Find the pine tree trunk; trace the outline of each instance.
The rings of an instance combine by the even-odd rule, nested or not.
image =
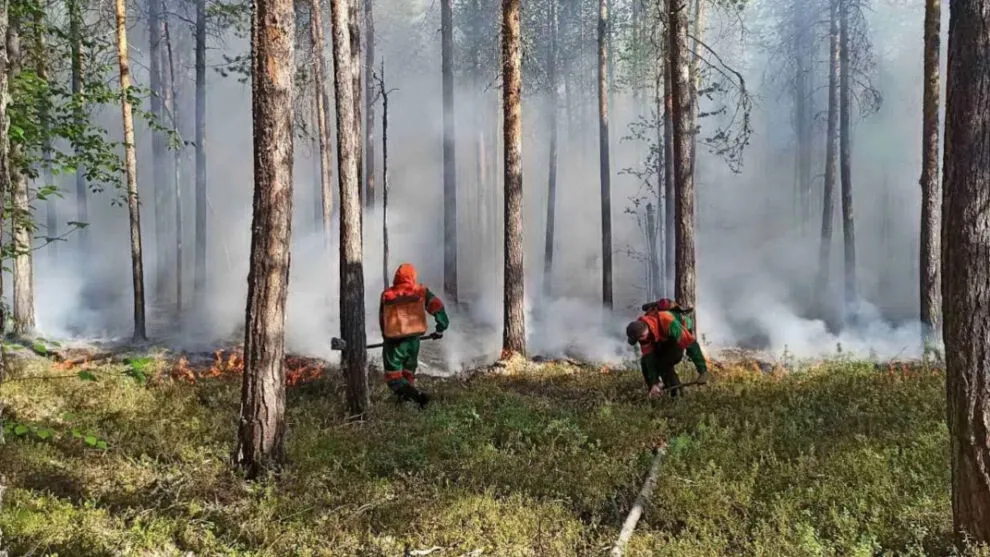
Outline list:
[[[32,219],[28,182],[25,167],[25,156],[23,142],[11,142],[9,159],[12,188],[12,236],[15,255],[13,274],[13,309],[14,335],[27,336],[34,331],[35,322],[33,282]],[[9,72],[8,80],[12,82],[22,69],[22,55],[20,41],[22,22],[16,14],[11,19],[6,39],[9,62],[8,68]]]
[[[666,279],[665,292],[672,297],[674,296],[674,287],[676,272],[675,230],[676,214],[676,190],[674,172],[674,151],[673,100],[671,87],[673,75],[671,69],[671,59],[669,55],[663,57],[664,83],[664,137],[663,146],[665,213],[664,217],[666,265],[665,274]]]
[[[678,303],[694,307],[696,300],[695,268],[693,155],[691,145],[693,134],[691,127],[691,85],[687,36],[688,10],[686,0],[668,0],[670,29],[670,50],[672,77],[671,83],[673,133],[675,189],[676,193],[675,206],[676,227],[674,236],[676,253],[675,295]]]
[[[356,156],[358,163],[359,200],[363,206],[366,195],[366,188],[362,136],[363,121],[362,117],[361,42],[361,16],[362,0],[349,0],[348,17],[351,61],[350,61],[352,80],[352,94],[354,101],[354,132],[357,136]],[[359,222],[363,223],[363,209],[359,215]]]
[[[850,43],[849,32],[849,0],[840,0],[840,133],[840,169],[844,254],[844,267],[845,299],[847,312],[854,308],[858,298],[856,283],[855,233],[851,173],[851,123],[850,119],[851,103],[851,93],[850,78],[851,70],[849,58]]]
[[[441,0],[442,99],[443,107],[443,164],[444,198],[443,206],[444,214],[444,291],[456,304],[457,296],[457,223],[455,137],[453,86],[453,32],[452,9],[453,0]]]
[[[941,284],[939,263],[940,247],[941,207],[940,203],[942,194],[939,178],[939,72],[941,0],[926,0],[924,32],[924,63],[922,155],[922,169],[920,181],[922,196],[920,238],[920,316],[923,328],[923,341],[927,347],[938,342],[940,335],[940,292]]]
[[[658,244],[657,258],[658,262],[656,295],[666,295],[667,288],[668,272],[666,247],[668,242],[667,237],[667,207],[666,192],[669,187],[669,182],[666,178],[666,173],[669,166],[667,158],[668,149],[665,134],[668,129],[664,103],[664,85],[667,81],[665,74],[666,63],[661,59],[656,75],[655,90],[656,134],[655,170],[657,190],[657,219],[656,232]]]
[[[809,44],[811,37],[808,24],[803,21],[806,15],[801,7],[805,5],[798,0],[792,7],[795,13],[795,27],[794,31],[795,41],[794,50],[796,58],[795,93],[795,103],[798,151],[796,159],[798,215],[799,226],[803,237],[811,217],[812,157],[812,126],[814,109],[813,102],[813,90],[811,82],[813,61]]]
[[[42,136],[42,162],[41,167],[42,187],[56,187],[52,166],[53,162],[53,154],[51,136],[50,102],[47,95],[40,101],[39,112],[39,120]],[[45,7],[40,1],[34,13],[34,33],[35,68],[38,79],[48,87],[47,52],[45,35],[46,31]],[[57,261],[58,247],[58,241],[53,239],[58,237],[56,195],[47,195],[45,200],[46,210],[46,236],[52,239],[47,247],[51,261]]]
[[[293,88],[295,19],[292,0],[254,0],[252,8],[252,103],[255,177],[251,245],[245,325],[243,376],[236,462],[251,479],[270,469],[276,468],[284,461],[285,416],[284,327],[290,265],[293,157]]]
[[[155,249],[155,304],[161,304],[167,299],[168,275],[168,203],[169,191],[165,159],[168,148],[167,139],[161,131],[152,130],[152,160],[154,195]],[[163,85],[161,62],[162,57],[161,52],[162,16],[160,3],[153,0],[149,3],[148,25],[149,55],[150,111],[153,118],[160,123],[164,121],[162,105]]]
[[[368,207],[374,206],[376,197],[375,176],[375,154],[374,131],[375,124],[374,101],[374,82],[373,78],[375,50],[374,45],[375,35],[373,5],[373,0],[364,0],[365,44],[365,85],[366,111],[364,143],[365,147],[366,171],[366,184],[367,193],[365,203]]]
[[[195,56],[196,91],[196,130],[195,134],[196,150],[195,158],[196,170],[195,236],[195,255],[194,288],[197,304],[201,302],[205,296],[207,248],[207,215],[206,104],[206,0],[196,0],[196,22],[195,33],[196,37]]]
[[[9,35],[10,8],[8,0],[0,0],[0,40],[0,65],[0,200],[6,200],[11,194],[12,188],[9,133],[10,121],[8,109],[10,100],[8,73],[10,64],[6,39]],[[0,343],[0,383],[5,378],[7,367],[5,348]],[[0,303],[0,335],[5,334],[7,319],[6,304]],[[0,211],[0,239],[5,225],[5,211]],[[0,301],[4,298],[3,272],[0,272]]]
[[[383,289],[387,289],[390,285],[389,274],[389,243],[388,222],[387,218],[388,212],[389,177],[388,170],[388,93],[385,88],[385,82],[384,59],[381,65],[380,78],[382,105],[382,148],[383,170],[382,195],[383,257]]]
[[[609,25],[607,0],[599,0],[598,36],[598,97],[599,119],[599,152],[601,207],[602,275],[602,298],[604,307],[609,310],[613,308],[612,275],[611,193],[608,115],[608,52],[607,48]]]
[[[990,249],[990,193],[990,143],[986,131],[990,126],[990,4],[985,0],[952,0],[950,4],[944,165],[942,282],[948,414],[951,447],[953,520],[956,531],[969,536],[975,543],[990,544],[990,314],[987,310],[990,305]]]
[[[174,194],[175,258],[175,270],[176,318],[180,323],[183,309],[183,231],[181,186],[182,182],[181,172],[182,163],[182,143],[173,153],[173,182],[172,186]],[[181,139],[181,121],[179,110],[175,71],[176,65],[174,59],[166,6],[163,0],[162,4],[165,47],[163,54],[162,66],[165,70],[166,78],[163,83],[163,111],[169,115],[168,122],[173,130],[178,131]]]
[[[837,169],[836,144],[839,114],[839,81],[840,63],[839,46],[838,0],[830,0],[830,38],[828,102],[828,116],[826,146],[824,190],[823,194],[821,239],[819,255],[819,275],[816,288],[820,311],[823,317],[827,317],[826,312],[828,297],[829,276],[831,252],[835,186]]]
[[[691,142],[692,172],[695,183],[697,179],[697,166],[694,162],[697,151],[697,141],[699,130],[698,124],[699,110],[699,93],[701,88],[700,57],[701,45],[704,39],[704,32],[706,24],[706,13],[707,1],[694,0],[693,12],[694,16],[693,34],[694,38],[689,71],[691,85],[690,89],[691,121],[692,138]]]
[[[358,172],[360,143],[357,131],[355,84],[353,73],[355,61],[350,48],[353,44],[349,23],[349,0],[330,0],[331,7],[337,123],[339,196],[340,200],[340,305],[341,335],[347,346],[342,355],[342,366],[347,379],[347,398],[350,416],[357,418],[363,416],[370,405],[367,370],[367,355],[366,346],[361,218],[361,185]]]
[[[543,294],[548,297],[552,295],[552,278],[554,247],[557,171],[558,141],[558,115],[557,50],[557,39],[556,0],[549,0],[548,26],[549,30],[549,47],[547,57],[548,79],[548,123],[550,138],[549,144],[548,173],[547,208],[545,239],[545,251],[543,285]]]
[[[657,232],[657,225],[655,209],[653,203],[647,203],[646,209],[647,221],[646,226],[647,244],[648,256],[647,254],[648,280],[648,300],[655,300],[660,297],[660,290],[659,281],[660,269],[658,257]]]
[[[83,87],[82,64],[83,60],[82,29],[83,18],[80,4],[81,0],[67,0],[69,20],[69,32],[71,67],[71,90],[74,98],[79,99],[83,93]],[[76,220],[81,223],[88,223],[88,190],[84,168],[78,167],[75,173],[76,197]],[[89,249],[89,233],[87,228],[83,227],[79,231],[81,249],[80,256],[84,261]],[[79,126],[87,119],[82,103],[79,104],[74,117]],[[76,145],[72,145],[77,155],[81,149]]]
[[[524,302],[523,216],[522,211],[523,192],[522,171],[522,121],[521,100],[522,78],[520,22],[520,0],[502,0],[502,70],[503,94],[504,180],[504,300],[504,314],[502,360],[517,354],[526,355],[526,345]]]
[[[126,8],[125,0],[115,0],[115,8],[117,51],[120,75],[121,102],[125,152],[125,167],[130,225],[131,253],[134,302],[134,340],[146,340],[145,315],[145,301],[139,203],[137,185],[136,155],[132,109],[130,101],[131,77],[129,67],[126,28]]]
[[[329,250],[332,233],[332,156],[328,122],[328,114],[329,98],[326,86],[326,63],[324,55],[325,42],[323,37],[322,6],[320,0],[310,0],[311,17],[310,22],[310,36],[313,48],[313,65],[314,95],[316,106],[316,115],[320,166],[320,186],[322,205],[321,220],[325,247]]]

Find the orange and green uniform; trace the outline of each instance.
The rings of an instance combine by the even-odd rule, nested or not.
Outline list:
[[[703,353],[693,331],[693,321],[677,304],[665,299],[653,304],[647,304],[645,313],[638,320],[646,324],[650,334],[645,341],[640,341],[641,359],[641,369],[648,388],[651,388],[662,380],[666,387],[673,387],[672,396],[677,396],[679,389],[673,388],[681,383],[674,368],[684,357],[685,351],[701,376],[707,374],[707,364]]]
[[[391,390],[401,396],[408,391],[413,397],[411,389],[415,382],[415,374],[417,370],[421,336],[427,333],[426,314],[431,315],[435,321],[436,331],[441,333],[449,327],[449,318],[445,310],[443,302],[425,286],[417,282],[416,270],[411,264],[403,263],[394,274],[393,285],[382,293],[380,301],[379,320],[384,341],[382,354],[386,381]]]

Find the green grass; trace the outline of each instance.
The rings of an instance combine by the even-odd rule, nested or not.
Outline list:
[[[366,424],[344,425],[340,381],[329,380],[289,389],[288,404],[290,466],[282,477],[248,484],[228,467],[239,403],[239,382],[219,380],[191,385],[167,382],[141,383],[112,366],[96,372],[97,382],[74,379],[11,381],[0,388],[12,420],[56,433],[47,439],[8,433],[0,464],[9,486],[0,515],[3,547],[15,555],[184,555],[401,555],[403,549],[444,548],[432,555],[462,555],[477,549],[488,555],[600,555],[612,544],[649,468],[651,444],[663,439],[670,441],[658,486],[629,546],[628,555],[918,555],[951,553],[948,448],[944,416],[944,375],[927,369],[907,375],[875,371],[872,365],[845,362],[786,377],[739,372],[717,375],[713,385],[695,389],[682,401],[647,402],[639,371],[606,374],[553,368],[529,375],[479,377],[470,381],[421,379],[436,401],[426,412],[391,405],[384,387],[373,380],[373,415]],[[87,435],[106,442],[106,450],[86,442]],[[59,373],[30,368],[21,374]]]

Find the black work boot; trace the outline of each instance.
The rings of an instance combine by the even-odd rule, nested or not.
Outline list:
[[[415,400],[419,406],[421,410],[426,408],[432,398],[426,393],[418,390]]]

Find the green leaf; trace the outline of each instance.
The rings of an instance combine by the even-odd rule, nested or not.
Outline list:
[[[83,436],[80,430],[74,427],[71,431],[73,438],[78,439],[83,437]]]
[[[77,373],[80,380],[87,381],[96,381],[97,379],[95,375],[91,371],[84,370]]]
[[[106,450],[108,447],[106,441],[102,440],[98,440],[96,446],[98,448]]]
[[[98,441],[98,440],[95,436],[91,435],[87,435],[84,439],[84,442],[88,445],[95,447],[97,445]]]
[[[14,433],[18,436],[22,436],[26,434],[29,430],[29,428],[23,424],[17,424],[14,428]]]
[[[55,434],[52,430],[45,428],[39,428],[35,433],[40,439],[45,440],[50,438]]]
[[[44,344],[40,343],[34,343],[33,350],[40,355],[44,356],[48,354],[48,349]]]

